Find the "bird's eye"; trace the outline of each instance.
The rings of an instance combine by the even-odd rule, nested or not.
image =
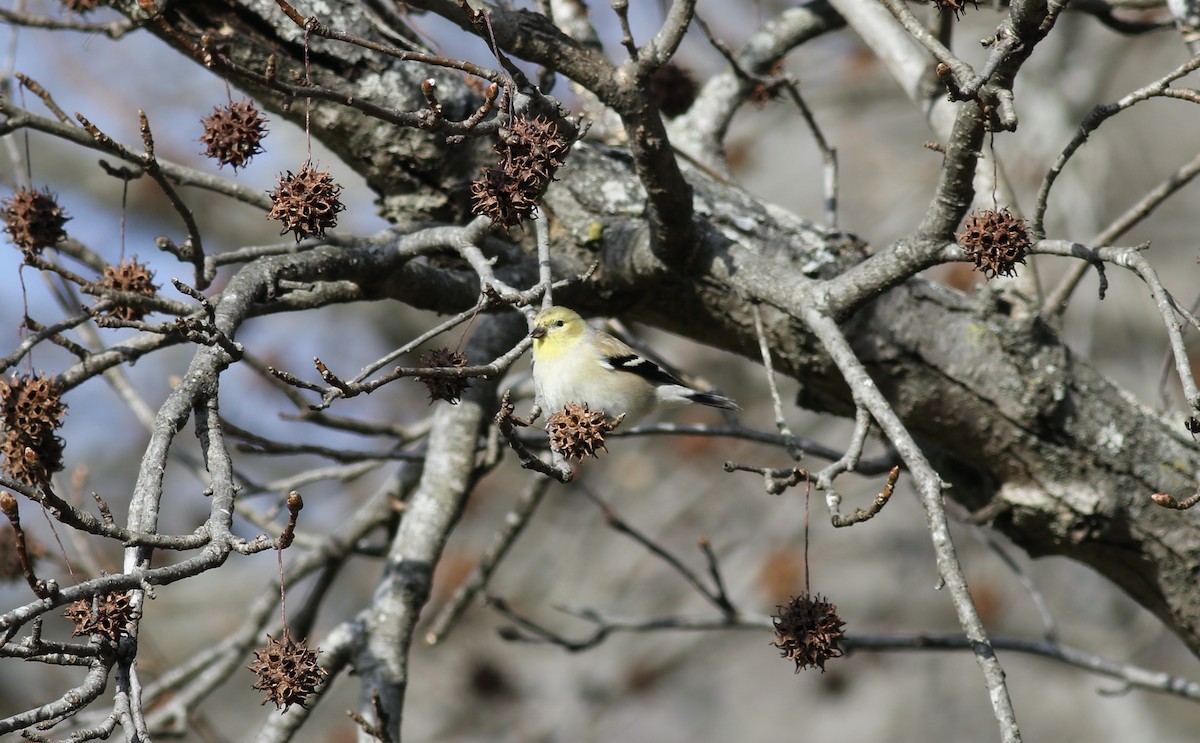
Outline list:
[[[560,319],[554,323],[555,327],[562,327],[565,325],[565,321],[564,321]]]

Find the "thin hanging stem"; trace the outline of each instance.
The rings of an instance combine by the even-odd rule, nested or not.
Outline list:
[[[312,97],[305,97],[305,123],[306,145],[306,162],[311,163],[312,157],[311,120]],[[310,32],[307,24],[304,33],[304,83],[306,88],[311,87],[310,44]]]
[[[282,558],[283,549],[277,547],[275,551],[277,556],[277,562],[280,584],[280,599],[281,619],[285,637],[289,636],[289,631],[287,619],[286,602],[285,576]]]
[[[119,228],[120,261],[124,261],[125,257],[127,211],[128,189],[129,179],[124,177],[121,204],[121,210]]]
[[[806,478],[806,484],[804,498],[804,519],[803,542],[804,582],[804,595],[810,594],[810,587],[809,546],[810,540],[809,536],[810,528],[810,499],[812,486],[811,479]]]

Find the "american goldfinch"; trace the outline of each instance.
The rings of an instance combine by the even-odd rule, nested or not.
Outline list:
[[[726,409],[739,409],[736,403],[727,397],[690,388],[661,367],[618,339],[587,324],[579,314],[565,307],[551,305],[536,316],[531,334],[533,341],[533,377],[539,401],[548,413],[558,412],[571,402],[586,404],[593,410],[603,410],[610,419],[623,415],[627,423],[651,413],[660,406],[673,406],[695,403]]]

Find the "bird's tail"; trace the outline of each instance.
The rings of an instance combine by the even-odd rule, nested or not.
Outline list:
[[[692,390],[686,395],[687,399],[695,403],[701,404],[717,408],[733,410],[741,410],[740,406],[733,400],[727,397],[713,393],[701,392]]]

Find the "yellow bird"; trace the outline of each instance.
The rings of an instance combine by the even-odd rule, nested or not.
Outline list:
[[[533,377],[539,401],[546,413],[551,414],[562,409],[570,402],[585,404],[592,410],[603,410],[612,420],[623,414],[628,424],[662,407],[669,407],[695,403],[731,410],[741,409],[733,400],[718,394],[699,391],[688,386],[654,362],[642,356],[631,347],[609,334],[592,327],[576,312],[566,307],[550,306],[536,316],[531,334],[533,341]]]

